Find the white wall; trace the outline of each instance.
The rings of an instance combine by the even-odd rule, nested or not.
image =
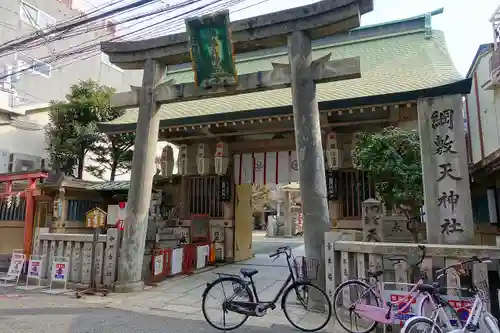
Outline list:
[[[476,80],[473,75],[473,79],[471,92],[468,96],[469,120],[470,134],[472,150],[473,163],[477,163],[482,159],[481,152],[480,135],[477,108],[477,98],[479,98],[480,114],[482,130],[482,134],[484,145],[484,158],[500,148],[500,89],[490,90],[486,90],[482,88],[489,80],[490,75],[489,60],[491,56],[491,51],[478,58],[474,71],[477,76],[478,97],[476,94],[475,88]]]
[[[45,138],[45,130],[41,129],[32,131],[18,128],[11,125],[0,125],[0,150],[5,150],[11,153],[20,153],[38,156],[42,157],[47,146]],[[17,118],[26,122],[30,122],[44,126],[48,124],[49,120],[48,111],[40,111]],[[165,146],[170,145],[173,147],[175,157],[179,148],[167,142],[159,142],[157,145],[157,156],[161,156],[162,151]],[[88,172],[84,171],[83,178],[85,180],[97,181],[100,180],[92,176]],[[130,174],[126,174],[118,177],[114,180],[130,180]],[[0,114],[0,124],[8,122],[8,118],[6,115]],[[93,163],[90,155],[86,157],[86,165]],[[109,172],[104,176],[109,180]],[[174,171],[175,173],[178,167],[174,167]]]

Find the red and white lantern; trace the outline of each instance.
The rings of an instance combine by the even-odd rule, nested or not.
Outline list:
[[[206,175],[210,174],[211,161],[212,159],[209,152],[209,148],[207,144],[205,143],[199,143],[197,147],[197,171],[199,175]]]
[[[188,173],[188,149],[187,145],[184,144],[179,146],[178,160],[178,174],[181,175],[187,175]]]
[[[229,160],[229,153],[228,144],[223,142],[220,142],[216,144],[216,151],[214,156],[215,172],[218,175],[224,175],[228,172],[227,171]]]
[[[326,151],[327,167],[327,168],[331,170],[336,170],[340,168],[341,164],[340,158],[341,158],[339,149],[338,148],[337,134],[334,132],[332,132],[327,135]]]
[[[117,214],[116,228],[117,228],[120,230],[124,230],[124,222],[126,218],[127,214],[126,211],[127,203],[125,202],[119,202]]]

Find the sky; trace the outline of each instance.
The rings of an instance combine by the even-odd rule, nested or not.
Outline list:
[[[444,13],[432,17],[432,28],[444,31],[449,52],[456,67],[460,73],[465,76],[470,66],[479,44],[492,42],[493,36],[492,26],[489,19],[495,10],[500,4],[500,0],[383,0],[374,0],[374,10],[362,16],[361,25],[367,25],[386,22],[418,15],[440,8],[444,8]],[[232,21],[295,7],[316,2],[313,0],[247,0],[230,8]],[[156,28],[156,34],[168,34],[183,31],[183,25],[180,21],[176,27],[164,31]],[[87,6],[103,5],[111,0],[81,0]],[[158,0],[159,5],[178,3],[182,0]],[[125,28],[121,31],[127,31],[131,29]],[[134,29],[142,26],[137,24]]]

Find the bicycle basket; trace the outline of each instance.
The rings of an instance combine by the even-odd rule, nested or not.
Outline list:
[[[293,266],[295,271],[296,277],[299,280],[303,280],[307,281],[316,280],[318,275],[319,263],[316,259],[302,256],[297,256],[299,257],[295,257]]]
[[[479,282],[475,285],[478,295],[483,302],[488,303],[489,303],[490,299],[489,298],[489,288],[487,280],[483,280]]]

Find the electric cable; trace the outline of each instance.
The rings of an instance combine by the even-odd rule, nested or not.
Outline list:
[[[179,14],[173,17],[170,17],[162,21],[151,24],[147,26],[110,39],[109,41],[120,40],[127,36],[133,36],[139,38],[141,38],[147,30],[151,29],[163,23],[174,20],[175,26],[169,25],[159,33],[169,32],[182,26],[182,17],[194,13],[198,14],[197,12],[204,9],[208,9],[208,12],[212,12],[215,10],[225,9],[245,1],[246,0],[230,0],[228,3],[220,4],[214,8],[206,8],[223,1],[221,0],[215,0],[210,3]],[[59,69],[70,65],[78,61],[82,61],[92,57],[100,53],[100,50],[93,50],[100,45],[100,42],[95,44],[84,47],[62,54],[57,55],[51,62],[53,63],[63,58],[76,55],[81,55],[81,57],[77,59],[71,59],[70,62],[57,66],[52,69]],[[262,3],[269,0],[264,0],[239,9],[232,12],[238,12]],[[14,75],[33,68],[33,67],[25,68],[15,73],[9,73],[8,75],[0,76],[0,80],[10,75]],[[200,1],[194,1],[186,1],[190,4]],[[185,6],[183,3],[180,7]],[[135,25],[143,22],[138,22]]]
[[[39,38],[49,36],[54,33],[61,32],[68,30],[77,26],[92,22],[101,19],[105,18],[109,16],[123,11],[128,9],[135,8],[146,3],[150,3],[157,0],[140,0],[133,3],[116,9],[110,10],[100,14],[93,16],[81,19],[71,23],[62,24],[62,25],[51,29],[38,35],[21,38],[17,38],[13,40],[7,42],[0,46],[0,55],[4,52],[14,48],[25,43],[31,42]]]

